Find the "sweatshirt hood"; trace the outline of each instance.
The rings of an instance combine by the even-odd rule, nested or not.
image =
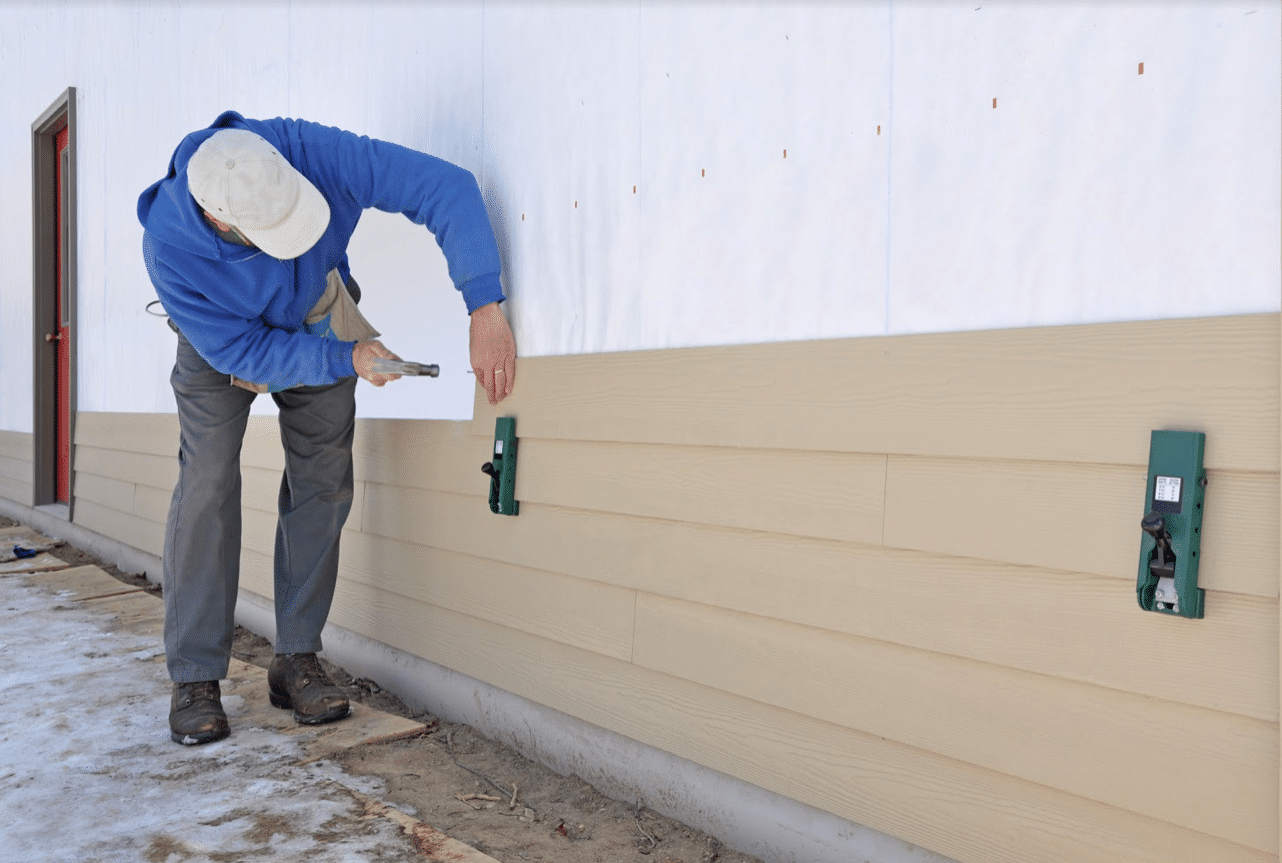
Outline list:
[[[190,159],[203,142],[219,130],[229,128],[248,128],[244,118],[234,110],[223,113],[208,127],[187,135],[178,145],[171,158],[167,175],[147,188],[139,197],[137,208],[138,219],[146,231],[159,241],[203,258],[218,260],[237,260],[259,254],[259,250],[236,247],[219,242],[215,233],[204,219],[201,209],[189,191],[187,170]]]

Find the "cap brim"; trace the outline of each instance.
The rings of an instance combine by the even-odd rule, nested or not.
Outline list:
[[[327,202],[318,189],[299,173],[299,198],[291,214],[279,224],[269,229],[250,230],[243,227],[239,228],[250,241],[266,254],[277,259],[286,260],[297,258],[313,247],[327,229],[330,218],[330,210]]]

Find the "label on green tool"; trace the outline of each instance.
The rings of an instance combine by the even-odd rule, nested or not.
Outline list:
[[[1155,483],[1154,500],[1158,501],[1174,503],[1180,502],[1182,477],[1162,476],[1155,476]]]

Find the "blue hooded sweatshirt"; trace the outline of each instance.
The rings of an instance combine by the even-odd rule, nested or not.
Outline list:
[[[401,213],[433,233],[446,258],[451,279],[462,294],[469,313],[489,303],[503,300],[497,244],[475,178],[467,171],[435,157],[393,144],[305,121],[279,118],[259,122],[228,110],[209,127],[186,136],[174,151],[167,176],[146,189],[139,198],[137,214],[144,228],[143,255],[151,279],[166,312],[200,355],[216,370],[252,382],[281,387],[328,384],[353,374],[352,343],[306,333],[303,320],[325,291],[327,273],[336,266],[345,280],[351,276],[345,250],[365,207]],[[278,260],[256,249],[223,240],[208,223],[188,189],[187,164],[198,147],[215,132],[228,128],[248,129],[266,139],[325,196],[332,214],[325,233],[311,249],[296,259]]]

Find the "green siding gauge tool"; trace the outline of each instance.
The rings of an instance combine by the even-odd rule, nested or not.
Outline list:
[[[493,461],[482,465],[481,471],[490,476],[489,506],[493,513],[512,516],[519,515],[519,503],[514,499],[517,450],[518,439],[515,434],[515,417],[497,417],[496,422]]]
[[[1136,598],[1143,610],[1191,618],[1204,618],[1204,590],[1198,587],[1199,556],[1207,479],[1203,464],[1205,434],[1198,432],[1153,430],[1151,434],[1145,513],[1141,526],[1144,534],[1141,544]]]

